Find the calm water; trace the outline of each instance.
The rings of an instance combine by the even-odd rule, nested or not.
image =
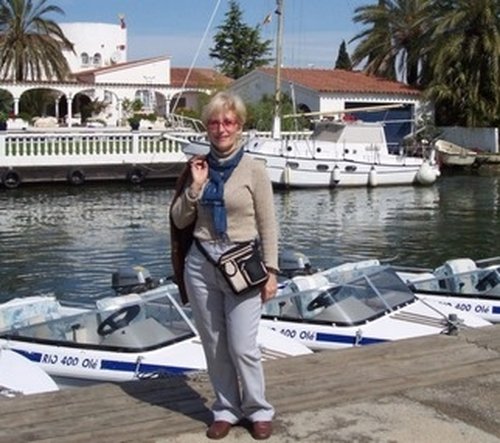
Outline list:
[[[62,298],[96,297],[110,292],[111,273],[120,267],[138,264],[145,266],[156,277],[170,276],[168,206],[173,194],[173,188],[159,185],[147,185],[141,188],[132,188],[125,184],[104,184],[76,188],[62,186],[22,188],[12,191],[0,190],[0,302],[13,297],[41,293],[53,293]],[[275,201],[280,230],[280,248],[293,248],[306,254],[316,267],[326,267],[334,261],[346,259],[376,258],[390,260],[401,264],[434,267],[449,258],[467,256],[476,259],[500,255],[500,172],[493,174],[442,177],[436,186],[426,188],[406,187],[276,192]]]

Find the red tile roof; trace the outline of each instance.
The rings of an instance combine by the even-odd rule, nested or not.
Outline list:
[[[283,81],[289,81],[320,92],[333,93],[367,93],[402,94],[419,95],[422,91],[406,84],[368,75],[360,71],[351,71],[339,69],[330,69],[282,68],[281,75]],[[259,68],[259,70],[269,75],[275,76],[275,68]]]
[[[226,87],[234,81],[213,69],[207,68],[194,68],[190,74],[186,84],[187,87],[215,87],[213,86]],[[189,68],[177,68],[171,67],[171,86],[182,87],[189,72]]]

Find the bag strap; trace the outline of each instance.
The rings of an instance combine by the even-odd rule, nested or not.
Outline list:
[[[201,243],[198,238],[195,237],[194,240],[195,244],[200,252],[201,252],[208,261],[215,266],[219,265],[218,264],[213,258],[206,250]]]
[[[214,259],[207,251],[203,246],[199,239],[195,237],[194,241],[196,245],[199,250],[210,263],[217,267],[219,266],[219,262],[215,260]],[[230,254],[240,249],[241,249],[242,246],[246,246],[251,245],[255,247],[258,247],[258,241],[256,240],[251,240],[253,241],[246,242],[239,244],[225,252],[224,253],[223,255]]]

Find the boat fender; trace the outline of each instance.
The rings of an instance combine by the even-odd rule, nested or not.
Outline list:
[[[133,184],[136,185],[140,184],[144,181],[145,177],[144,173],[141,169],[137,168],[133,168],[128,172],[127,177],[128,181]]]
[[[11,169],[6,172],[2,177],[2,181],[4,185],[7,189],[13,189],[17,188],[20,184],[21,183],[21,179],[20,175],[16,171]]]
[[[428,185],[433,184],[436,180],[439,173],[436,169],[431,167],[427,161],[424,161],[420,167],[416,175],[416,180],[418,184],[424,185]]]
[[[83,185],[85,182],[85,175],[83,171],[78,169],[73,169],[68,172],[67,179],[70,184],[75,185]]]
[[[372,187],[376,187],[378,185],[378,181],[377,172],[375,168],[376,167],[372,165],[368,176],[368,185]]]
[[[290,166],[286,165],[282,173],[282,184],[288,187],[290,184],[291,174],[291,170]]]
[[[340,182],[341,173],[340,169],[336,163],[332,171],[332,182],[335,186],[336,185]]]

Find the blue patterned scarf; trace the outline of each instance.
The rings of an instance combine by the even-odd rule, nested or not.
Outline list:
[[[209,167],[209,180],[206,185],[201,200],[201,204],[207,207],[211,213],[215,232],[218,238],[223,238],[227,230],[227,215],[224,200],[224,185],[241,159],[244,151],[240,148],[235,154],[227,159],[223,158],[219,158],[211,152],[207,155],[207,160]]]

